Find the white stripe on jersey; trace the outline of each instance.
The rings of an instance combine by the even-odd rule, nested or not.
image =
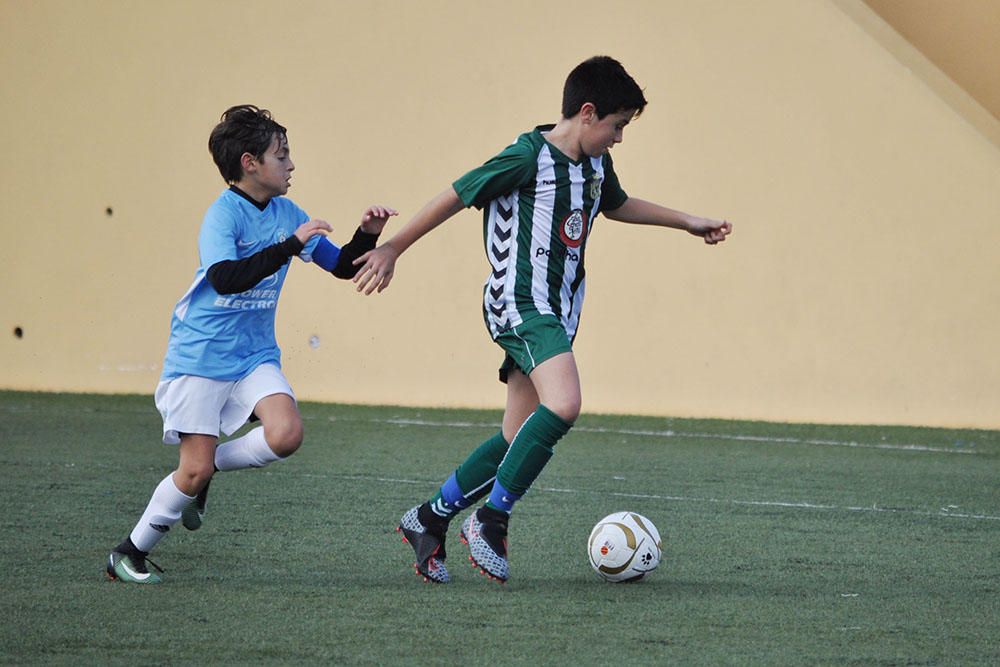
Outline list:
[[[573,305],[570,300],[570,291],[573,282],[576,278],[580,262],[579,249],[568,248],[564,262],[563,279],[560,291],[562,322],[572,336],[569,324]],[[570,210],[583,210],[583,195],[584,179],[582,165],[571,165],[569,166],[570,190]],[[577,257],[576,261],[570,260],[573,255]]]
[[[549,292],[547,271],[548,257],[543,253],[552,246],[552,219],[555,207],[556,189],[556,178],[553,159],[549,146],[545,144],[539,152],[537,159],[536,190],[533,213],[530,261],[531,267],[531,291],[533,304],[540,314],[553,314],[549,302]]]
[[[572,312],[564,315],[564,323],[568,336],[572,342],[578,327],[585,295],[586,280],[584,279],[580,284],[574,297],[573,302]]]
[[[570,338],[573,338],[579,325],[579,321],[585,296],[585,288],[586,278],[581,282],[573,298],[572,307],[563,309],[564,322]],[[586,240],[589,239],[593,224],[600,210],[600,197],[594,199],[594,202],[587,218]],[[601,157],[591,157],[591,166],[595,172],[599,182],[603,182],[604,174],[603,161]],[[573,195],[575,208],[577,194],[574,187]],[[567,291],[572,281],[566,283]],[[581,187],[580,191],[581,201],[583,192]],[[582,262],[582,257],[580,262],[576,264],[578,268]],[[584,183],[583,187],[589,187],[588,183]]]
[[[594,171],[599,182],[603,184],[604,178],[604,165],[602,157],[591,157],[591,166]],[[602,198],[599,196],[594,199],[590,216],[588,220],[588,239],[590,228],[600,211],[600,203]]]

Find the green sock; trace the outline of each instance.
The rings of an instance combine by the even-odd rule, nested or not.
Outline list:
[[[566,422],[546,407],[540,404],[536,410],[523,424],[513,440],[505,457],[496,471],[496,482],[486,506],[509,513],[513,501],[519,498],[527,491],[553,454],[553,447],[570,429],[572,424]]]
[[[438,490],[429,501],[432,510],[441,517],[449,517],[456,512],[469,506],[488,494],[499,465],[507,451],[509,446],[501,431],[495,434],[481,444],[459,467]]]

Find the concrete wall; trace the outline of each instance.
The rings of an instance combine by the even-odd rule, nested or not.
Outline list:
[[[586,411],[785,420],[1000,427],[1000,314],[1000,149],[980,117],[973,123],[933,79],[934,67],[899,58],[906,49],[866,6],[852,0],[724,0],[423,2],[100,2],[0,0],[0,121],[5,157],[0,162],[0,267],[0,388],[151,393],[158,378],[172,306],[188,286],[196,265],[196,235],[204,210],[224,186],[206,150],[207,135],[226,106],[248,102],[269,108],[288,129],[296,170],[290,197],[335,226],[334,239],[346,241],[367,203],[388,203],[408,217],[462,172],[480,163],[534,124],[556,121],[564,76],[576,63],[598,52],[616,56],[645,88],[650,105],[615,151],[617,170],[628,193],[736,223],[730,241],[713,249],[682,233],[631,227],[599,219],[588,251],[588,300],[577,345]],[[411,405],[500,407],[504,393],[494,376],[500,355],[487,338],[478,308],[486,269],[479,212],[467,210],[404,255],[390,291],[366,299],[313,267],[296,263],[288,278],[277,318],[286,372],[302,399]]]

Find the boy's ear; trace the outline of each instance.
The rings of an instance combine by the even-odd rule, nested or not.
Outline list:
[[[588,123],[598,120],[596,106],[590,102],[586,102],[581,106],[579,114],[581,121]]]
[[[244,152],[240,159],[241,166],[244,173],[249,173],[255,169],[256,161],[256,157],[248,152]]]

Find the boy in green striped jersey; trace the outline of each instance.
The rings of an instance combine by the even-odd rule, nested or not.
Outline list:
[[[461,210],[472,205],[483,210],[485,247],[492,269],[484,287],[483,314],[492,338],[506,352],[499,379],[507,384],[507,400],[501,430],[476,448],[428,501],[407,511],[398,527],[417,554],[416,570],[426,580],[447,583],[445,537],[449,521],[461,510],[488,496],[486,503],[466,519],[461,530],[462,541],[468,543],[473,561],[487,576],[503,582],[508,578],[507,529],[512,506],[528,489],[552,455],[554,446],[579,416],[581,401],[580,381],[572,349],[584,297],[586,242],[598,213],[614,221],[681,229],[713,245],[724,241],[733,228],[729,222],[697,217],[629,196],[621,188],[608,150],[622,141],[623,129],[645,109],[646,101],[640,87],[616,60],[602,55],[579,64],[565,80],[561,121],[526,133],[488,162],[464,175],[426,205],[392,239],[355,260],[362,265],[354,280],[364,294],[385,290],[393,277],[396,260],[410,245]]]

